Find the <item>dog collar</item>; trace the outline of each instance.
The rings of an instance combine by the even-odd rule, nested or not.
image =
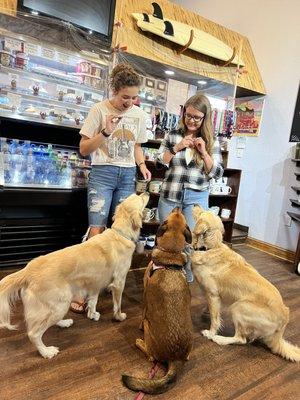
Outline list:
[[[160,246],[156,246],[157,249],[162,251],[174,254],[178,254],[183,253],[183,250],[175,251],[168,250]]]
[[[112,227],[110,228],[119,234],[119,235],[128,240],[129,240],[135,244],[136,244],[138,240],[135,240],[126,235],[122,232],[116,228]]]
[[[152,260],[152,267],[151,269],[153,274],[156,270],[161,269],[172,269],[177,270],[185,274],[184,268],[181,266],[175,264],[169,265],[156,265]]]

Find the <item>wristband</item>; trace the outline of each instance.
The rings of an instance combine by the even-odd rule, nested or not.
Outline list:
[[[102,129],[101,132],[102,135],[107,138],[110,137],[110,134],[107,134],[105,131],[105,129]]]
[[[143,161],[139,163],[138,166],[139,167],[143,164],[145,164],[145,162]]]
[[[172,147],[171,147],[169,151],[170,151],[171,154],[176,155],[176,151],[174,149],[175,146],[174,146]]]

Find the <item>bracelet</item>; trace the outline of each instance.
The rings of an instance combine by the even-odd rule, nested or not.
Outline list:
[[[110,137],[110,134],[107,134],[105,131],[105,129],[102,129],[101,132],[102,135],[107,138]]]
[[[143,161],[139,163],[138,166],[139,167],[143,164],[145,164],[145,162]]]
[[[175,146],[174,146],[172,147],[171,147],[169,151],[170,151],[171,154],[176,155],[176,151],[174,149]]]

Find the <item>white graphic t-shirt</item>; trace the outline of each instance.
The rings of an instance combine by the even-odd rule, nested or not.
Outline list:
[[[91,154],[92,161],[92,165],[114,165],[122,167],[130,167],[135,166],[134,151],[134,143],[147,143],[146,122],[147,114],[138,107],[134,105],[128,110],[121,112],[113,107],[108,99],[93,105],[80,131],[80,134],[91,138],[98,134],[103,129],[105,129],[106,119],[107,115],[123,116],[113,133],[108,138],[103,141],[98,149]]]

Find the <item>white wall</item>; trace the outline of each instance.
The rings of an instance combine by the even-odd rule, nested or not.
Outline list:
[[[239,168],[243,170],[236,220],[240,224],[249,226],[249,236],[281,247],[295,251],[298,237],[299,225],[293,221],[291,227],[285,226],[283,216],[287,210],[298,211],[290,206],[289,198],[296,198],[295,192],[289,187],[297,183],[293,173],[296,168],[295,163],[291,162],[292,149],[295,145],[288,142],[299,82],[300,60],[300,0],[250,0],[246,1],[228,0],[224,1],[216,0],[175,0],[173,2],[190,9],[204,17],[240,33],[248,38],[250,42],[267,91],[267,95],[260,135],[258,138],[248,138],[243,158],[235,158],[236,138],[231,139],[229,165],[233,168]]]

